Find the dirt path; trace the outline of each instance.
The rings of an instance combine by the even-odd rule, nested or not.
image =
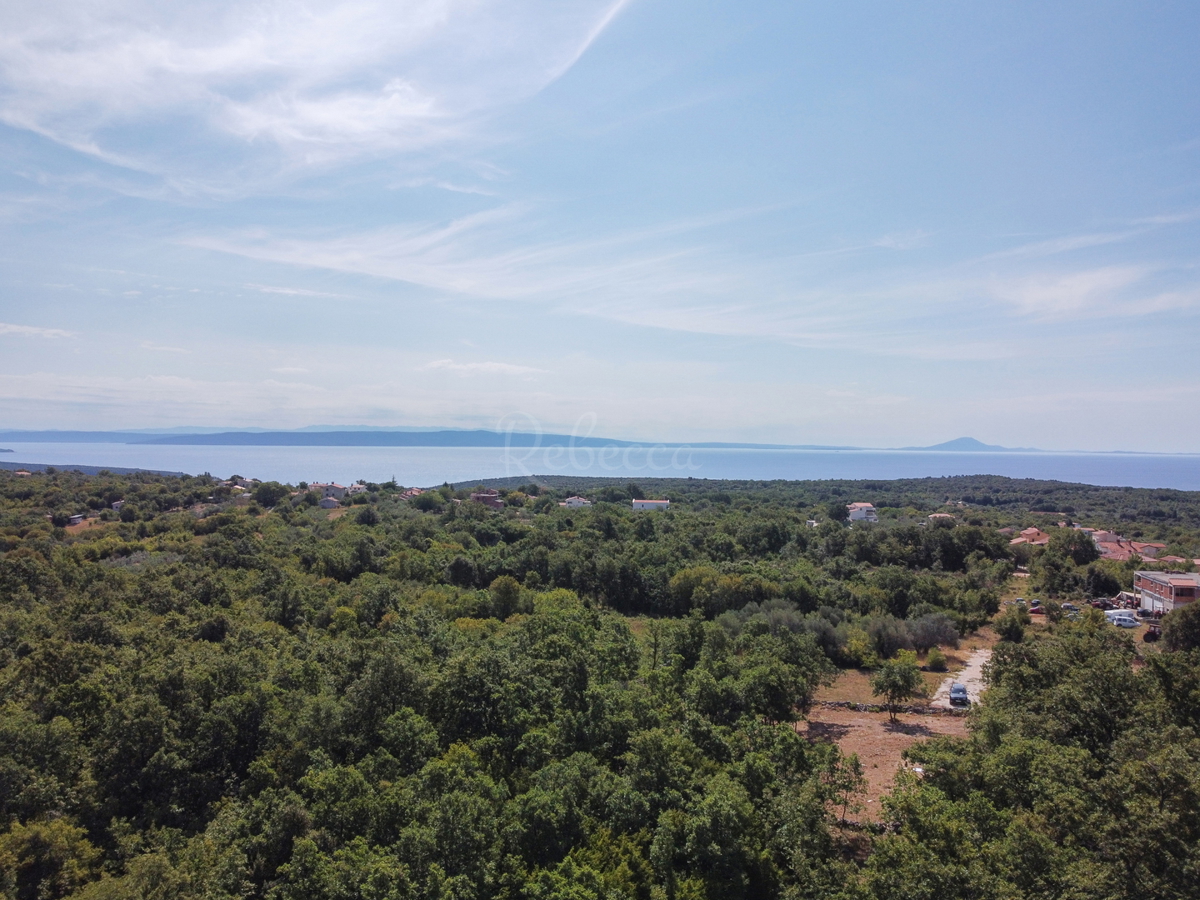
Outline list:
[[[807,722],[801,724],[800,732],[811,740],[837,743],[844,754],[856,753],[859,757],[867,783],[866,793],[859,799],[863,811],[849,816],[862,821],[877,821],[881,820],[880,799],[891,790],[896,773],[901,765],[903,751],[916,742],[938,735],[966,736],[966,718],[960,716],[900,714],[896,723],[891,723],[886,713],[862,712],[850,709],[813,706]]]
[[[993,652],[989,649],[977,649],[971,655],[963,669],[947,677],[940,685],[929,705],[940,708],[950,708],[949,693],[953,683],[965,684],[971,704],[977,703],[984,688],[983,667],[990,659]]]

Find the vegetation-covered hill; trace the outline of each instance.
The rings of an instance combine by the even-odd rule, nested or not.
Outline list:
[[[559,483],[514,485],[495,511],[448,487],[403,501],[396,485],[377,485],[331,513],[307,493],[268,482],[246,499],[207,479],[52,472],[26,477],[0,474],[0,891],[15,898],[506,898],[1187,896],[1196,872],[1200,660],[1185,641],[1134,672],[1129,642],[1097,620],[1058,624],[1047,637],[1012,642],[997,657],[994,688],[966,742],[937,742],[917,751],[929,775],[900,789],[890,808],[901,827],[864,857],[837,829],[833,809],[856,784],[855,767],[830,746],[809,744],[793,728],[817,686],[843,666],[874,666],[903,649],[949,644],[993,615],[1017,562],[1028,562],[1032,583],[1060,596],[1083,596],[1124,582],[1130,569],[1095,561],[1060,528],[1050,548],[1019,561],[996,525],[1037,521],[1047,503],[1039,488],[1001,479],[939,479],[898,483]],[[1130,524],[1184,545],[1195,540],[1193,495],[1142,491],[1126,504],[1157,503],[1171,515]],[[1123,491],[1085,501],[1092,488],[1055,485],[1055,514],[1114,508]],[[880,525],[846,527],[844,504],[861,498],[881,505]],[[670,495],[671,512],[633,514],[629,495]],[[598,503],[588,510],[560,508],[558,499],[585,488]],[[946,507],[959,525],[926,523],[924,514]],[[64,527],[73,513],[92,513],[89,525]]]

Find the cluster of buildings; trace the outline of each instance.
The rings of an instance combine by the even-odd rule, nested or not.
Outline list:
[[[319,499],[319,507],[328,509],[336,508],[345,497],[367,492],[367,486],[360,482],[347,487],[336,483],[329,483],[313,482],[308,484],[308,491],[316,493]]]

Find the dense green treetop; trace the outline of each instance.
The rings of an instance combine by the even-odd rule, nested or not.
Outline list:
[[[1195,867],[1195,783],[1200,661],[1192,650],[1155,655],[1135,673],[1128,641],[1091,618],[1001,646],[970,739],[915,749],[930,775],[901,789],[890,809],[902,828],[865,858],[836,825],[859,770],[829,745],[802,740],[793,724],[837,666],[881,665],[906,650],[951,644],[994,614],[1017,562],[1029,563],[1031,584],[1067,597],[1128,580],[1129,568],[1088,559],[1085,548],[1066,541],[1019,561],[996,526],[1038,518],[1027,506],[957,507],[958,527],[920,524],[947,500],[932,486],[659,482],[596,486],[590,510],[557,506],[580,485],[528,482],[506,488],[504,510],[492,511],[450,486],[404,501],[396,484],[374,485],[330,513],[308,492],[266,483],[244,498],[210,479],[53,473],[0,478],[0,893],[14,898],[506,898],[1179,896]],[[848,526],[821,514],[822,503],[870,499],[885,513],[879,526]],[[1121,847],[1106,815],[1123,828],[1148,815],[1161,865]],[[1190,495],[1172,500],[1174,541],[1193,541]],[[627,499],[635,492],[672,498],[670,512],[633,513]],[[1035,778],[1029,785],[1004,767],[1011,751]],[[94,516],[84,528],[55,525],[78,511]]]

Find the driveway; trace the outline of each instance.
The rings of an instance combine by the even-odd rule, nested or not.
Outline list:
[[[947,677],[938,689],[931,702],[931,706],[950,709],[949,694],[952,683],[963,683],[966,687],[971,704],[977,703],[985,687],[983,680],[983,667],[990,659],[992,653],[991,649],[977,649],[971,655],[962,670]]]

